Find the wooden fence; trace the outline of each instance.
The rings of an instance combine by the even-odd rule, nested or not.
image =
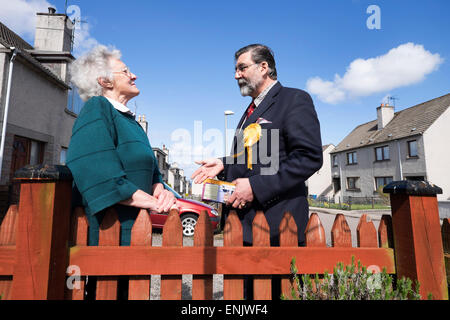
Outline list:
[[[281,275],[281,292],[289,297],[291,292],[290,261],[295,256],[299,274],[323,274],[325,270],[331,271],[339,261],[349,265],[353,256],[365,266],[376,266],[380,270],[385,267],[388,273],[420,280],[420,294],[425,299],[430,292],[435,299],[449,299],[444,258],[444,242],[448,269],[449,221],[445,220],[441,231],[436,198],[439,188],[424,183],[403,181],[390,184],[384,191],[391,193],[392,216],[384,214],[377,230],[365,214],[361,217],[356,231],[358,247],[352,247],[351,231],[343,215],[337,215],[331,231],[332,247],[327,247],[324,228],[317,214],[311,214],[306,230],[306,247],[297,247],[297,227],[290,213],[285,213],[280,226],[280,247],[270,247],[269,228],[263,212],[258,212],[253,222],[253,247],[243,247],[242,227],[235,212],[229,216],[224,227],[223,246],[213,246],[213,233],[206,211],[200,215],[195,231],[194,246],[183,247],[182,228],[177,210],[170,212],[162,234],[162,246],[152,246],[152,223],[146,210],[141,210],[132,230],[131,246],[119,246],[120,225],[114,210],[109,208],[101,225],[98,246],[87,246],[88,223],[82,208],[77,208],[71,215],[71,174],[65,166],[28,167],[16,173],[16,178],[22,180],[19,206],[11,206],[0,228],[0,293],[3,299],[67,299],[80,300],[85,298],[85,277],[97,275],[96,300],[117,300],[118,276],[129,276],[128,300],[150,299],[151,275],[161,275],[160,299],[181,299],[182,274],[192,274],[192,298],[196,300],[213,299],[213,274],[224,274],[223,293],[224,299],[243,299],[243,275],[254,275],[254,300],[271,299],[271,275]]]

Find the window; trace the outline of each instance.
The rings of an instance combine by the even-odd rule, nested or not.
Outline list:
[[[60,163],[61,165],[65,165],[66,163],[67,152],[67,148],[63,147],[61,147],[60,158]]]
[[[375,177],[376,189],[377,190],[381,187],[383,187],[393,181],[393,177]]]
[[[352,164],[357,164],[357,156],[356,151],[354,152],[347,153],[347,164],[351,165]]]
[[[390,159],[389,150],[389,146],[382,146],[384,147],[379,147],[375,148],[375,157],[376,161],[381,161],[388,160]]]
[[[68,98],[67,109],[72,112],[78,115],[80,111],[83,106],[83,102],[81,98],[78,93],[78,89],[72,84],[70,84],[70,85],[72,89],[69,89],[68,94]]]
[[[333,155],[332,158],[332,163],[333,167],[337,167],[338,166],[337,155]]]
[[[359,178],[357,177],[347,177],[347,190],[359,190],[357,183],[358,183]]]
[[[417,140],[407,141],[408,147],[408,157],[418,157],[417,144]]]

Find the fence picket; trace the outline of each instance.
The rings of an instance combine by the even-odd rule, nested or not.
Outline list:
[[[380,222],[378,230],[378,234],[379,244],[380,248],[393,248],[394,246],[393,238],[392,223],[392,217],[389,215],[383,215],[380,221]]]
[[[183,246],[182,226],[178,210],[172,208],[164,225],[163,230],[163,237],[162,246],[167,247],[179,247]],[[182,276],[176,275],[161,275],[161,300],[181,300],[182,282]]]
[[[337,214],[334,221],[331,231],[331,238],[333,247],[352,247],[352,240],[351,231],[349,226],[344,215],[342,214]]]
[[[24,177],[21,184],[18,212],[18,225],[16,237],[16,257],[13,276],[13,284],[11,290],[11,298],[19,300],[40,300],[51,299],[60,300],[64,299],[65,293],[67,263],[69,258],[67,249],[70,230],[70,209],[72,185],[70,180],[66,179],[67,176],[64,169],[54,172],[50,176],[57,175],[63,178],[55,182],[52,177],[41,179],[45,182],[38,184],[36,176],[45,177],[47,167],[36,170],[32,166],[22,171]]]
[[[285,212],[282,219],[279,227],[280,239],[280,247],[298,247],[298,231],[297,226],[293,217],[290,212]],[[293,284],[290,275],[281,275],[281,292],[287,299],[292,299],[292,290]]]
[[[119,246],[120,242],[120,223],[116,211],[112,208],[108,208],[106,212],[105,216],[100,226],[99,235],[99,246]],[[117,296],[118,278],[114,276],[109,276],[107,277],[98,277],[97,284],[96,296],[96,300],[116,300]]]
[[[367,221],[367,214],[363,214],[360,219],[357,228],[357,241],[358,247],[378,247],[377,236],[377,232],[374,225],[372,221]]]
[[[0,245],[15,245],[15,239],[17,227],[18,219],[18,205],[11,205],[8,210],[6,214],[0,227]]]
[[[202,210],[196,224],[194,235],[194,246],[199,247],[213,247],[213,232],[210,220],[206,210]],[[193,275],[192,294],[192,298],[195,300],[212,300],[213,288],[213,275]]]
[[[83,206],[75,208],[71,217],[71,232],[69,240],[71,245],[83,246],[87,246],[88,240],[88,223]],[[72,300],[84,300],[84,296],[86,276],[80,276],[79,280],[74,280],[72,284],[73,289],[68,288],[66,284],[65,298]]]
[[[233,209],[229,214],[225,224],[224,229],[223,236],[224,234],[223,245],[226,247],[243,247],[243,235],[242,226],[236,212]],[[243,300],[243,276],[237,275],[224,275],[224,291],[223,289],[224,300]]]
[[[18,226],[18,205],[11,205],[8,210],[6,214],[0,227],[0,246],[14,246],[15,244],[17,226]],[[0,295],[2,300],[8,300],[11,298],[12,276],[0,276]]]
[[[254,247],[270,247],[270,229],[264,214],[262,211],[257,211],[254,219],[252,224],[253,244]],[[266,276],[254,275],[254,300],[269,300],[272,298],[271,289],[271,276]]]
[[[131,233],[131,246],[152,246],[152,225],[151,221],[150,216],[147,210],[141,209],[137,218],[133,226]],[[129,291],[128,300],[150,300],[150,286],[151,276],[130,276],[129,281]]]
[[[307,225],[305,230],[305,234],[306,246],[311,247],[326,247],[326,241],[325,232],[321,221],[317,213],[312,213],[310,217]]]
[[[326,247],[326,238],[324,228],[322,223],[317,213],[311,213],[308,223],[305,230],[305,242],[307,247]],[[315,290],[315,283],[313,283],[313,290]]]
[[[443,249],[445,253],[450,253],[450,218],[447,218],[443,220],[443,223],[441,227],[441,232],[443,244]]]
[[[450,285],[450,219],[446,217],[443,221],[443,223],[441,229],[441,233],[443,245],[444,254],[444,258],[446,270],[447,280],[447,285]]]

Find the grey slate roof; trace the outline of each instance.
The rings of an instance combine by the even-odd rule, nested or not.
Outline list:
[[[8,47],[15,47],[22,50],[31,50],[34,48],[24,40],[5,25],[4,24],[0,22],[0,43],[5,46]]]
[[[32,56],[30,53],[34,51],[33,47],[10,29],[7,26],[0,22],[0,43],[6,47],[14,47],[19,49],[18,55],[22,57],[26,61],[49,77],[65,89],[71,88],[58,76]]]
[[[377,144],[383,143],[397,139],[423,134],[447,109],[450,105],[450,94],[445,95],[417,105],[394,113],[394,117],[382,130],[377,130],[377,120],[372,121],[358,126],[348,135],[341,141],[331,153],[335,153]]]

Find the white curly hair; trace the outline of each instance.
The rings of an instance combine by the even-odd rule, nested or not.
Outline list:
[[[110,64],[110,59],[112,58],[121,59],[121,52],[114,48],[108,48],[103,45],[99,45],[70,64],[69,70],[72,84],[78,88],[78,93],[83,101],[86,101],[92,97],[102,95],[102,88],[99,84],[97,78],[105,78],[111,80],[113,79],[113,75]]]

